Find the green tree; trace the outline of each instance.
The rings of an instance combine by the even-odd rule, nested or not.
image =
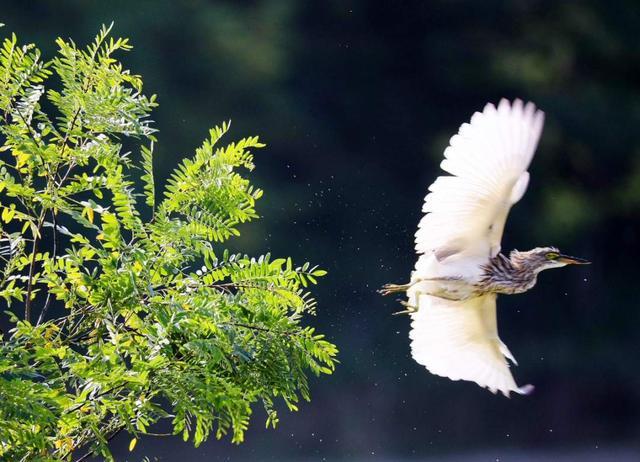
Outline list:
[[[108,441],[124,430],[131,435],[130,449],[158,421],[169,418],[174,433],[198,445],[213,432],[218,439],[230,432],[233,442],[241,443],[255,402],[265,406],[267,427],[277,425],[276,399],[281,399],[294,411],[300,398],[309,399],[307,373],[332,373],[337,348],[301,322],[305,314],[314,314],[315,302],[306,288],[326,272],[308,264],[296,268],[290,258],[250,257],[225,251],[221,244],[239,234],[238,226],[257,217],[254,206],[263,193],[238,172],[253,169],[251,150],[265,146],[254,136],[221,147],[218,140],[229,130],[228,122],[213,129],[193,157],[182,161],[171,176],[162,196],[157,198],[152,165],[155,130],[149,117],[157,99],[143,95],[141,78],[124,69],[113,53],[131,49],[127,39],[115,39],[104,26],[92,44],[81,49],[71,40],[57,39],[58,56],[46,62],[35,45],[20,45],[14,35],[4,40],[0,53],[0,129],[3,155],[0,159],[0,294],[7,304],[12,329],[0,341],[0,459],[4,460],[68,460],[96,455],[111,459]],[[138,173],[143,192],[138,194],[132,174]]]

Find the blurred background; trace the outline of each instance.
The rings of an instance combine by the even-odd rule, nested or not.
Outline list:
[[[208,127],[232,118],[232,137],[260,134],[269,146],[258,154],[253,181],[267,192],[258,207],[263,219],[242,228],[242,237],[230,246],[251,254],[292,255],[299,262],[309,260],[329,270],[318,289],[318,318],[309,320],[341,348],[340,364],[334,376],[312,381],[312,401],[293,414],[284,411],[277,430],[264,430],[264,412],[257,407],[244,445],[212,440],[197,449],[177,438],[144,439],[130,455],[122,438],[117,460],[199,461],[442,460],[449,461],[640,460],[640,304],[638,300],[640,200],[640,6],[636,0],[563,2],[537,0],[483,1],[264,0],[260,1],[2,1],[0,20],[24,42],[35,42],[51,58],[56,36],[71,37],[78,43],[90,42],[102,23],[115,22],[114,34],[130,37],[135,51],[121,56],[127,67],[144,77],[147,93],[158,93],[160,105],[154,116],[160,131],[155,168],[164,179],[182,156],[190,155],[206,136]],[[570,254],[586,257],[595,264],[543,274],[533,292],[499,300],[500,334],[521,364],[514,371],[517,382],[537,385],[533,396],[505,399],[469,383],[454,382],[431,375],[409,357],[408,318],[390,316],[400,305],[374,293],[383,283],[406,281],[414,263],[413,238],[427,186],[440,174],[438,165],[449,139],[474,111],[502,97],[530,99],[546,112],[546,125],[531,171],[530,191],[510,214],[502,249],[555,245]]]

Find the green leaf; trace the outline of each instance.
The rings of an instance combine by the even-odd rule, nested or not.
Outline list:
[[[143,146],[141,147],[142,155],[142,160],[144,173],[141,178],[144,184],[144,189],[146,200],[146,204],[153,208],[155,205],[155,186],[153,170],[153,149],[154,145],[152,141],[149,147]]]

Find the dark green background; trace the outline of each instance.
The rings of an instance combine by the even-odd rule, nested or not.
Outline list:
[[[283,413],[278,430],[264,430],[264,416],[258,408],[245,444],[211,441],[197,450],[177,439],[147,439],[140,442],[129,460],[140,460],[144,454],[168,461],[209,460],[384,460],[436,458],[445,454],[478,453],[477,460],[522,460],[515,453],[572,449],[599,459],[616,447],[638,448],[640,437],[640,317],[638,289],[640,202],[640,4],[636,1],[308,1],[59,1],[1,2],[0,19],[24,41],[35,42],[51,57],[57,35],[88,43],[103,23],[115,22],[115,34],[130,37],[136,49],[122,58],[128,68],[144,76],[147,93],[158,93],[160,105],[154,116],[160,130],[155,169],[164,179],[182,156],[190,155],[214,124],[233,118],[232,136],[261,134],[270,147],[258,153],[254,182],[267,191],[258,208],[264,219],[242,228],[242,239],[231,244],[254,255],[265,251],[315,262],[330,271],[318,289],[319,316],[311,321],[339,345],[341,364],[333,377],[313,381],[312,401],[295,414]],[[431,375],[409,358],[408,318],[389,316],[399,305],[374,293],[385,282],[406,280],[414,262],[413,238],[427,186],[437,177],[442,152],[460,124],[486,103],[503,97],[533,100],[546,112],[547,122],[531,172],[529,192],[512,212],[504,237],[503,249],[552,245],[595,262],[591,265],[544,273],[532,293],[500,299],[499,318],[501,335],[521,364],[514,372],[518,383],[536,384],[533,396],[504,399],[468,383],[453,382]]]

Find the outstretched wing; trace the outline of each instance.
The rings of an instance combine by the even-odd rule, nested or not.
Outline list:
[[[473,381],[495,393],[499,391],[508,397],[510,392],[527,394],[534,388],[530,385],[517,386],[509,369],[507,358],[517,364],[507,347],[503,344],[498,336],[496,314],[496,294],[489,294],[462,301],[454,301],[421,294],[419,301],[419,310],[412,315],[412,329],[410,333],[412,356],[420,364],[424,365],[431,373],[452,379]]]
[[[536,108],[533,103],[524,104],[518,98],[511,104],[503,98],[497,108],[492,104],[487,104],[482,112],[476,112],[469,123],[462,124],[457,135],[451,138],[449,147],[445,151],[441,168],[453,176],[440,176],[429,188],[423,209],[426,214],[421,221],[416,236],[416,249],[418,253],[428,254],[434,252],[439,262],[455,254],[470,256],[495,256],[499,251],[504,226],[510,207],[522,197],[528,185],[529,175],[527,170],[535,151],[544,121],[544,113]]]

